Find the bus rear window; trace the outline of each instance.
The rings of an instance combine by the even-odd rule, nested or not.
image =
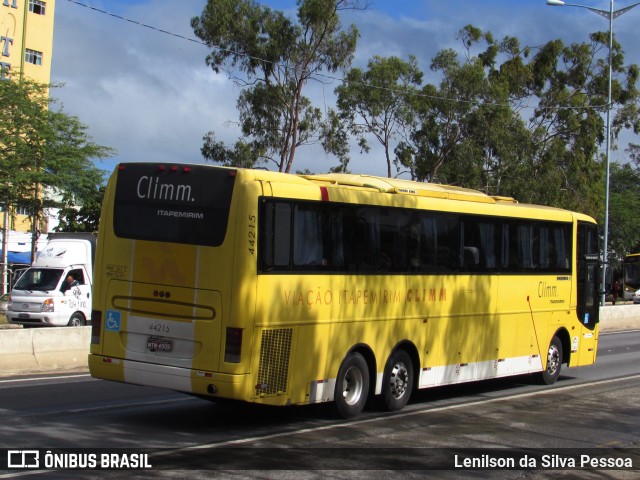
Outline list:
[[[236,171],[204,166],[179,166],[173,168],[168,165],[142,164],[122,164],[117,177],[114,211],[114,231],[117,236],[123,238],[211,246],[220,246],[225,239]]]

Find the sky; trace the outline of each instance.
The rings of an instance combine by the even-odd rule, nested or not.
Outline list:
[[[120,162],[206,163],[200,152],[205,134],[213,129],[217,138],[232,146],[240,135],[236,102],[241,90],[223,73],[216,74],[204,61],[210,49],[197,40],[190,26],[190,19],[202,12],[207,0],[56,0],[51,82],[61,85],[50,93],[68,114],[74,115],[89,127],[89,133],[96,143],[114,148],[117,152],[112,158],[96,162],[97,167],[109,172]],[[407,57],[414,54],[425,77],[423,83],[437,83],[439,79],[429,71],[430,61],[439,50],[449,47],[461,52],[461,44],[455,35],[468,23],[491,33],[498,39],[508,36],[518,37],[522,45],[537,46],[558,38],[567,43],[587,41],[589,33],[608,30],[608,20],[584,8],[546,6],[544,0],[371,0],[368,10],[349,13],[341,17],[343,25],[355,24],[361,34],[352,66],[365,67],[373,55]],[[640,11],[638,7],[614,20],[614,31],[625,52],[625,62],[640,64]],[[303,147],[297,151],[293,169],[321,173],[338,164],[338,160],[318,147]],[[386,176],[386,164],[381,150],[376,147],[364,156],[354,145],[349,168],[352,172]],[[334,106],[334,91],[340,80],[310,83],[305,93],[323,111]],[[295,18],[296,0],[267,0],[259,2]],[[640,143],[638,135],[626,134],[618,151],[612,152],[611,161],[624,162],[626,143]],[[604,0],[583,0],[582,5],[608,10],[611,2]],[[87,7],[87,5],[155,28],[147,28]],[[634,1],[615,1],[615,9],[625,8]]]

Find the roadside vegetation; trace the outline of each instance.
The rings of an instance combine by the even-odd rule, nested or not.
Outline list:
[[[459,48],[442,50],[424,67],[414,58],[372,56],[365,68],[351,68],[359,37],[356,25],[343,25],[341,20],[349,10],[367,9],[367,2],[356,0],[299,0],[296,19],[253,0],[209,0],[201,15],[192,19],[193,32],[212,48],[205,61],[216,72],[225,71],[241,88],[237,103],[242,135],[234,145],[224,145],[212,130],[204,138],[202,150],[205,160],[226,165],[293,171],[295,156],[308,145],[319,144],[338,160],[321,171],[348,172],[352,149],[379,152],[370,159],[371,164],[384,162],[388,177],[403,175],[419,181],[450,184],[476,189],[491,195],[513,197],[520,201],[571,209],[591,215],[603,224],[606,163],[604,153],[608,82],[608,32],[593,32],[584,42],[567,45],[559,38],[538,46],[525,46],[516,36],[498,37],[469,24],[458,31]],[[614,37],[612,71],[612,145],[629,153],[630,165],[612,165],[610,231],[612,265],[629,251],[640,248],[637,183],[639,171],[637,145],[616,145],[622,132],[640,133],[640,105],[637,87],[639,67],[625,64],[623,49]],[[310,84],[331,82],[338,85],[335,89],[336,106],[318,108],[306,94]]]

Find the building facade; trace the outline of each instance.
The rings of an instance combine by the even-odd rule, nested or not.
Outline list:
[[[55,0],[0,0],[0,80],[19,80],[25,77],[43,84],[50,84],[51,65],[52,61]],[[0,206],[0,227],[4,228],[4,222],[7,221],[7,229],[19,232],[32,231],[32,217],[25,207],[12,207],[7,216],[2,211],[4,206]]]
[[[53,37],[55,0],[0,0],[0,64],[4,77],[12,78],[25,76],[33,80],[43,83],[49,83],[53,48]]]

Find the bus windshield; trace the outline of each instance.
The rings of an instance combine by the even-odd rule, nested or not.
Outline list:
[[[624,284],[626,288],[634,290],[640,289],[640,253],[635,255],[630,255],[625,258],[625,261],[623,266],[624,270]]]
[[[225,237],[235,177],[235,170],[216,169],[200,169],[195,173],[188,167],[176,167],[172,168],[162,165],[133,164],[122,165],[118,172],[118,181],[115,194],[114,213],[114,231],[117,237],[139,240],[148,240],[210,246],[220,246]]]

